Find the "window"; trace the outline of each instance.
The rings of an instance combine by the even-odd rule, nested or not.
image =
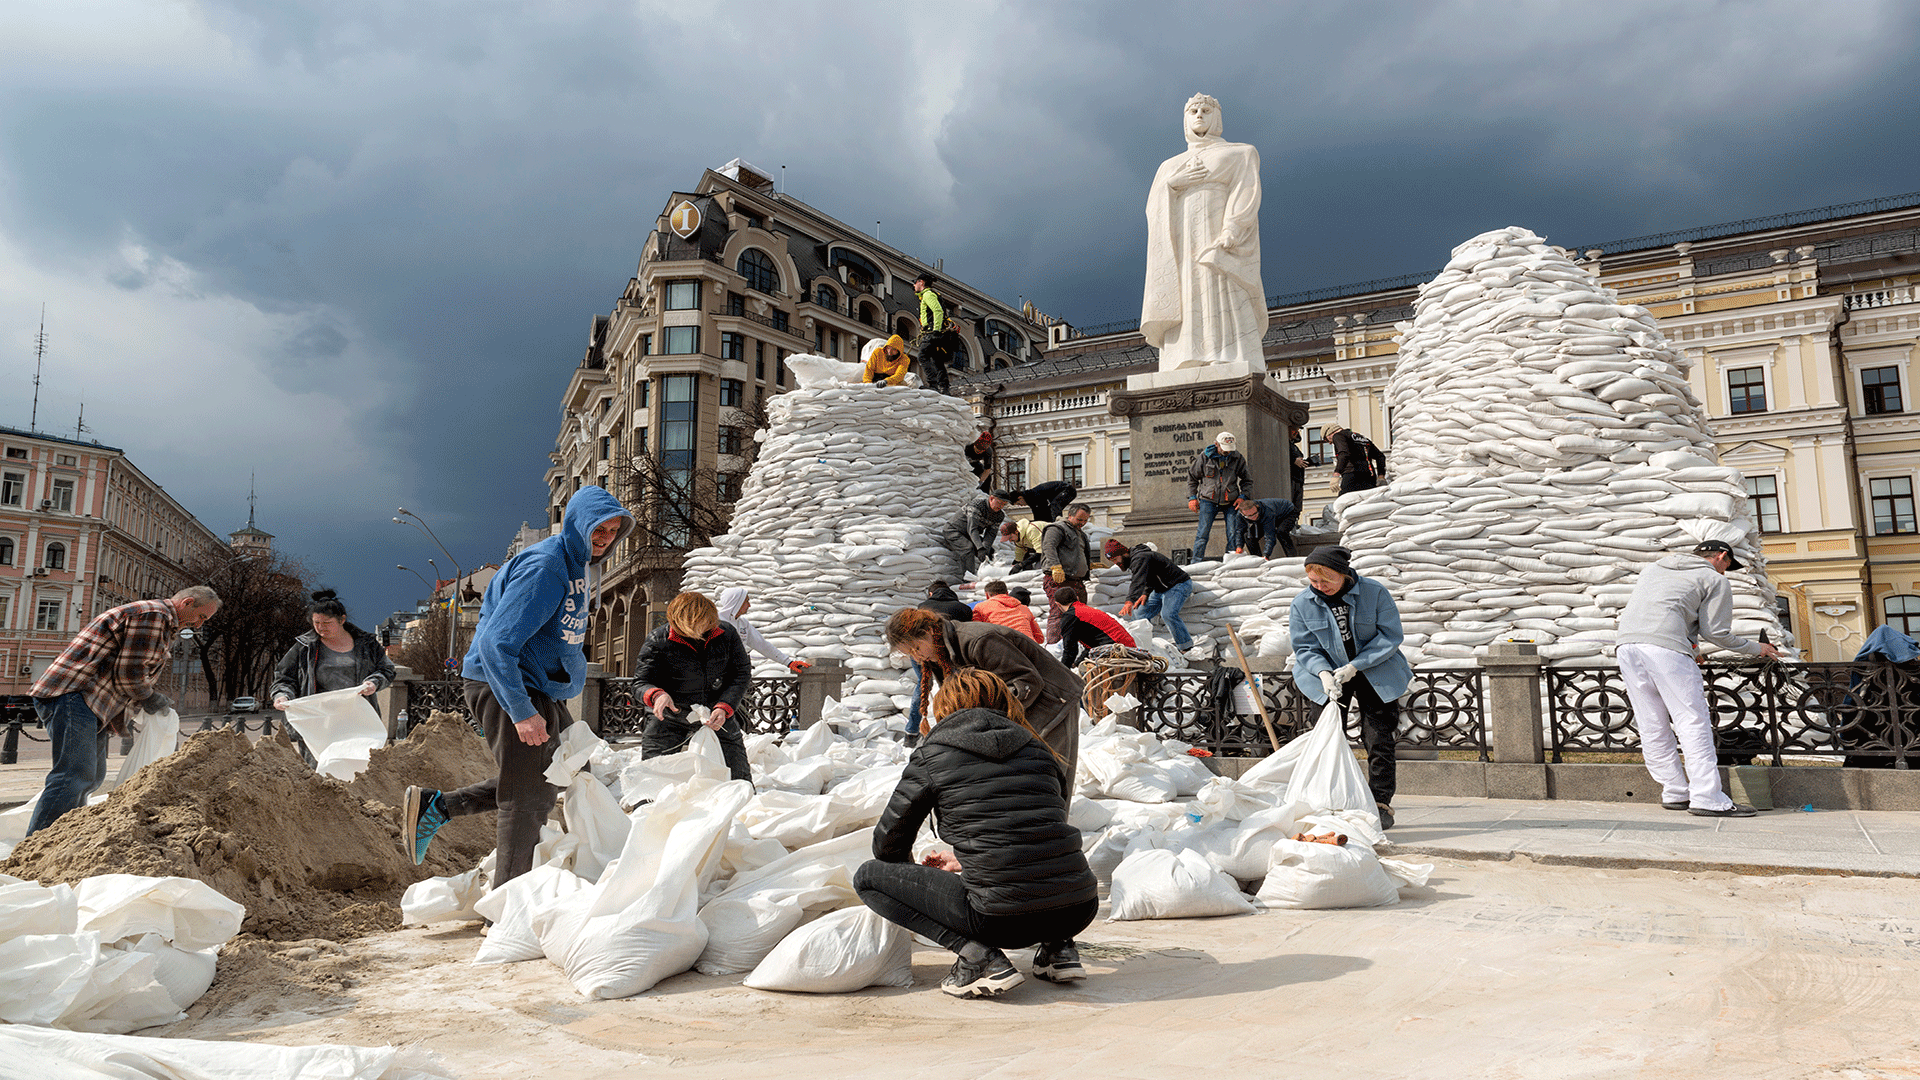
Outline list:
[[[1023,459],[1010,459],[1004,464],[1005,474],[1004,487],[1009,490],[1016,491],[1023,491],[1027,486],[1027,462]]]
[[[744,439],[742,430],[739,426],[726,425],[718,427],[718,453],[725,455],[739,455],[742,451]]]
[[[1793,634],[1792,601],[1790,596],[1777,593],[1775,601],[1776,615],[1783,629],[1789,634]]]
[[[606,415],[610,412],[612,401],[611,397],[604,397],[600,399],[600,406],[599,411],[602,416]]]
[[[1761,533],[1778,533],[1782,531],[1777,488],[1777,478],[1772,476],[1752,476],[1744,478],[1745,487],[1752,504],[1753,514]]]
[[[58,454],[56,457],[56,464],[62,466],[77,466],[77,459],[76,455],[66,454]]]
[[[700,282],[696,280],[673,280],[666,283],[664,310],[697,310],[700,305]]]
[[[1864,412],[1868,414],[1900,413],[1903,408],[1897,367],[1888,366],[1864,369],[1861,373]]]
[[[26,482],[25,474],[21,473],[6,472],[0,474],[0,505],[15,506],[23,505]]]
[[[695,326],[665,327],[662,332],[664,337],[664,355],[691,355],[699,352],[699,327]]]
[[[1763,368],[1757,367],[1731,370],[1728,374],[1729,413],[1736,414],[1764,412],[1767,408]]]
[[[64,543],[56,541],[46,545],[43,565],[47,568],[56,570],[65,569],[67,552]]]
[[[836,330],[829,332],[829,350],[828,355],[838,358],[841,354],[840,345],[840,333]]]
[[[1321,427],[1309,427],[1307,431],[1306,455],[1312,464],[1325,464],[1330,462],[1333,456],[1330,444],[1325,438]]]
[[[741,379],[720,379],[719,402],[721,406],[740,407],[744,400],[744,383]]]
[[[764,293],[773,294],[779,292],[779,277],[771,257],[756,249],[750,248],[743,251],[736,264],[737,272],[745,278],[746,287]]]
[[[716,492],[719,499],[725,502],[737,502],[741,496],[741,477],[734,473],[717,473],[716,478]]]
[[[755,341],[755,377],[757,381],[764,382],[766,378],[766,371],[764,349],[764,342]]]
[[[824,354],[825,350],[825,328],[816,323],[815,334],[814,351],[816,355]]]
[[[720,355],[722,359],[744,360],[745,340],[742,334],[731,332],[721,332]]]
[[[10,597],[2,595],[0,595],[0,629],[5,629],[8,625],[8,620]]]
[[[640,455],[646,455],[649,450],[649,438],[650,432],[648,428],[643,427],[635,429],[634,440],[635,452]]]
[[[57,599],[40,599],[37,604],[35,624],[35,629],[43,631],[58,631],[62,629],[61,620],[63,600]]]
[[[698,375],[674,375],[664,377],[662,412],[662,463],[668,470],[691,470],[695,463],[695,436],[697,425]]]
[[[18,460],[27,460],[29,456],[28,452],[25,448],[15,447],[7,447],[5,453],[6,458]]]
[[[1122,447],[1117,450],[1118,482],[1124,484],[1130,483],[1131,478],[1130,469],[1130,447]]]
[[[823,284],[816,287],[815,303],[819,306],[834,310],[837,306],[837,296],[834,290],[828,286]]]
[[[645,356],[652,355],[653,351],[653,335],[650,333],[640,335],[640,355]]]
[[[13,565],[14,559],[15,546],[13,539],[0,537],[0,565]],[[0,627],[4,627],[4,620],[0,620]]]
[[[1015,356],[1019,355],[1022,339],[1013,328],[998,320],[988,319],[985,324],[986,335],[993,348]]]
[[[729,291],[727,295],[725,314],[732,316],[743,316],[745,312],[745,299],[741,294]]]
[[[1911,477],[1871,478],[1869,484],[1871,506],[1875,535],[1917,532]]]
[[[787,385],[788,373],[784,360],[787,354],[785,349],[776,347],[776,384],[783,387]]]
[[[1885,603],[1886,625],[1910,636],[1920,635],[1920,596],[1908,595],[1887,596]]]
[[[1062,480],[1076,487],[1084,486],[1085,480],[1084,459],[1082,454],[1078,453],[1061,454],[1060,463]]]
[[[790,332],[789,315],[785,310],[775,309],[772,313],[771,318],[772,324],[775,329],[782,332]]]
[[[600,439],[600,447],[599,460],[605,461],[610,459],[612,451],[612,440],[611,436],[602,436]]]
[[[653,379],[641,379],[636,385],[640,395],[640,404],[634,407],[643,409],[653,402]]]

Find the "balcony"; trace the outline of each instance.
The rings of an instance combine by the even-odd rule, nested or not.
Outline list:
[[[1913,290],[1911,286],[1846,294],[1845,307],[1849,310],[1860,310],[1892,306],[1913,302]]]
[[[724,307],[709,310],[710,315],[723,318],[739,318],[800,340],[804,340],[801,334],[790,325],[784,327],[777,325],[771,317],[759,315],[746,310],[731,310]]]
[[[1108,396],[1104,391],[1068,397],[1013,403],[996,408],[993,415],[997,418],[1007,418],[1027,416],[1049,412],[1091,408],[1105,408]]]

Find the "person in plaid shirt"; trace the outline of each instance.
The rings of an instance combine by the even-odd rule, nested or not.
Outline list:
[[[110,733],[124,733],[128,707],[151,715],[172,708],[172,702],[156,686],[166,670],[179,629],[200,627],[219,610],[221,601],[212,588],[192,585],[166,600],[142,600],[114,607],[94,618],[30,688],[36,711],[48,734],[54,761],[27,830],[27,836],[49,825],[70,809],[80,806],[105,777]]]

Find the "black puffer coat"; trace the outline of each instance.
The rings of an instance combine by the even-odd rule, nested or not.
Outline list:
[[[672,697],[676,707],[667,714],[670,719],[683,720],[685,709],[691,705],[714,706],[724,702],[738,715],[751,684],[751,663],[738,632],[730,625],[722,623],[704,642],[692,643],[671,632],[671,627],[661,626],[648,635],[640,651],[635,670],[637,696],[644,702],[656,688],[664,690]]]
[[[938,836],[953,846],[971,907],[985,914],[1008,915],[1056,909],[1097,899],[1098,883],[1082,853],[1082,833],[1067,821],[1070,784],[1051,752],[1028,732],[1002,714],[986,709],[968,709],[953,713],[937,724],[912,755],[874,834],[873,854],[878,861],[909,862],[920,823],[933,813]]]

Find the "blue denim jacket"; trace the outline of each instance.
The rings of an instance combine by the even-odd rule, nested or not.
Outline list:
[[[1374,580],[1354,575],[1354,584],[1344,595],[1350,609],[1351,630],[1359,655],[1349,658],[1336,621],[1326,601],[1311,587],[1302,590],[1290,604],[1289,629],[1294,656],[1293,678],[1299,690],[1318,704],[1327,700],[1318,674],[1352,662],[1383,701],[1395,700],[1407,691],[1413,669],[1399,650],[1404,638],[1397,606],[1386,588]]]

